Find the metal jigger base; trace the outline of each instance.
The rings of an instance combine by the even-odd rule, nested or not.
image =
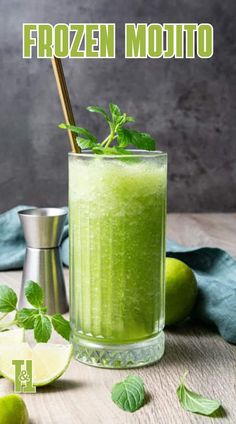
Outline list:
[[[65,286],[62,266],[60,260],[59,248],[47,249],[41,249],[27,248],[26,251],[21,290],[20,299],[19,303],[20,307],[30,307],[24,295],[24,288],[25,284],[28,280],[32,280],[40,284],[44,291],[44,302],[48,309],[48,313],[52,314],[59,313],[64,313],[68,312],[68,305],[66,297]]]

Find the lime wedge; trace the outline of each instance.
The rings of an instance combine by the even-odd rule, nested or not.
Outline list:
[[[32,349],[28,343],[19,343],[17,346],[17,350],[13,350],[11,345],[0,345],[0,370],[3,376],[12,381],[15,379],[15,368],[12,364],[12,360],[25,359],[32,359],[33,377],[33,385],[38,386],[44,386],[58,379],[66,370],[70,362],[72,355],[72,344],[67,345],[38,343]]]
[[[24,341],[24,329],[22,328],[18,328],[20,329],[16,329],[5,331],[0,332],[0,345],[3,344],[11,344],[20,343]]]
[[[17,329],[5,331],[0,332],[0,346],[3,344],[11,344],[22,343],[24,340],[24,329],[22,328],[18,329]],[[2,375],[0,371],[0,373],[0,378]]]

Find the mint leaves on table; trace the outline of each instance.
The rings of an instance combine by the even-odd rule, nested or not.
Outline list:
[[[43,290],[38,283],[31,281],[27,281],[24,292],[27,300],[34,308],[27,308],[17,309],[17,296],[13,289],[5,285],[0,285],[0,312],[3,313],[0,321],[8,315],[8,313],[15,311],[15,316],[13,320],[0,322],[0,332],[8,329],[14,325],[21,327],[27,330],[34,330],[34,336],[36,341],[45,343],[50,339],[53,329],[66,340],[69,340],[70,336],[70,326],[69,321],[64,318],[61,314],[56,314],[52,316],[47,314],[47,307],[44,306],[44,295]]]
[[[115,384],[112,388],[112,398],[113,402],[117,404],[117,406],[126,411],[133,412],[140,408],[144,403],[145,393],[143,380],[138,376],[134,375],[130,375],[124,380],[120,382]]]
[[[145,393],[143,380],[139,376],[131,375],[122,381],[115,384],[112,388],[112,401],[125,411],[134,412],[144,405]],[[194,392],[186,387],[185,383],[185,379],[188,372],[185,372],[177,389],[177,395],[180,403],[183,408],[188,411],[191,412],[206,416],[217,416],[220,409],[222,409],[220,402],[219,401],[206,398],[199,394]]]
[[[218,410],[222,406],[219,401],[206,398],[199,394],[192,391],[185,386],[185,379],[187,372],[183,375],[180,385],[177,389],[177,395],[180,403],[183,408],[188,411],[202,415],[209,416]]]
[[[88,130],[85,128],[69,125],[62,123],[58,127],[69,130],[77,134],[76,140],[81,149],[90,149],[96,154],[124,155],[133,154],[126,149],[127,146],[135,146],[136,148],[150,151],[155,149],[155,141],[149,134],[129,129],[131,128],[124,128],[127,124],[135,122],[134,118],[126,114],[121,112],[120,107],[113,103],[109,103],[109,114],[105,110],[98,106],[87,106],[87,111],[100,114],[106,121],[109,127],[109,134],[103,141],[99,142],[97,138]],[[115,145],[110,145],[115,143]]]

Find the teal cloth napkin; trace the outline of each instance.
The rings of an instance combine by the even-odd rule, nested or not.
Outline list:
[[[236,344],[236,260],[223,250],[218,248],[203,247],[195,248],[188,248],[178,244],[176,242],[167,240],[167,256],[176,258],[181,260],[191,267],[195,274],[197,279],[199,291],[198,299],[194,311],[194,317],[210,325],[216,326],[222,337],[227,341]],[[28,208],[27,206],[18,206],[0,215],[0,270],[6,270],[22,268],[23,264],[25,249],[25,245],[23,233],[17,211]],[[64,228],[61,247],[61,254],[64,265],[68,266],[69,262],[68,245],[68,219]]]
[[[236,260],[223,250],[218,248],[205,247],[193,248],[188,248],[171,241],[167,241],[167,256],[176,258],[183,261],[194,271],[198,285],[198,297],[193,316],[209,325],[213,325],[217,327],[218,331],[225,340],[236,345]]]

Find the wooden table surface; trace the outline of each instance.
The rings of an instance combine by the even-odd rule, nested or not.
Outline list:
[[[140,424],[154,424],[225,423],[236,424],[236,347],[225,342],[218,334],[199,325],[194,326],[186,324],[166,331],[166,351],[162,360],[154,366],[145,367],[134,370],[105,370],[86,366],[74,361],[61,379],[47,387],[38,389],[36,394],[24,395],[31,418],[31,424]],[[205,245],[223,247],[236,258],[236,214],[171,214],[168,218],[168,237],[187,245]],[[224,406],[225,412],[221,417],[214,419],[191,414],[181,409],[176,396],[176,389],[180,381],[180,377],[187,368],[189,370],[188,385],[198,392],[220,400]],[[111,401],[111,386],[131,373],[139,374],[144,380],[148,398],[147,402],[143,408],[133,414],[122,411]],[[20,271],[2,272],[0,282],[11,285],[15,290],[19,290],[21,275]],[[13,391],[12,384],[4,379],[0,379],[0,395],[4,395]],[[69,271],[65,270],[67,282]]]

